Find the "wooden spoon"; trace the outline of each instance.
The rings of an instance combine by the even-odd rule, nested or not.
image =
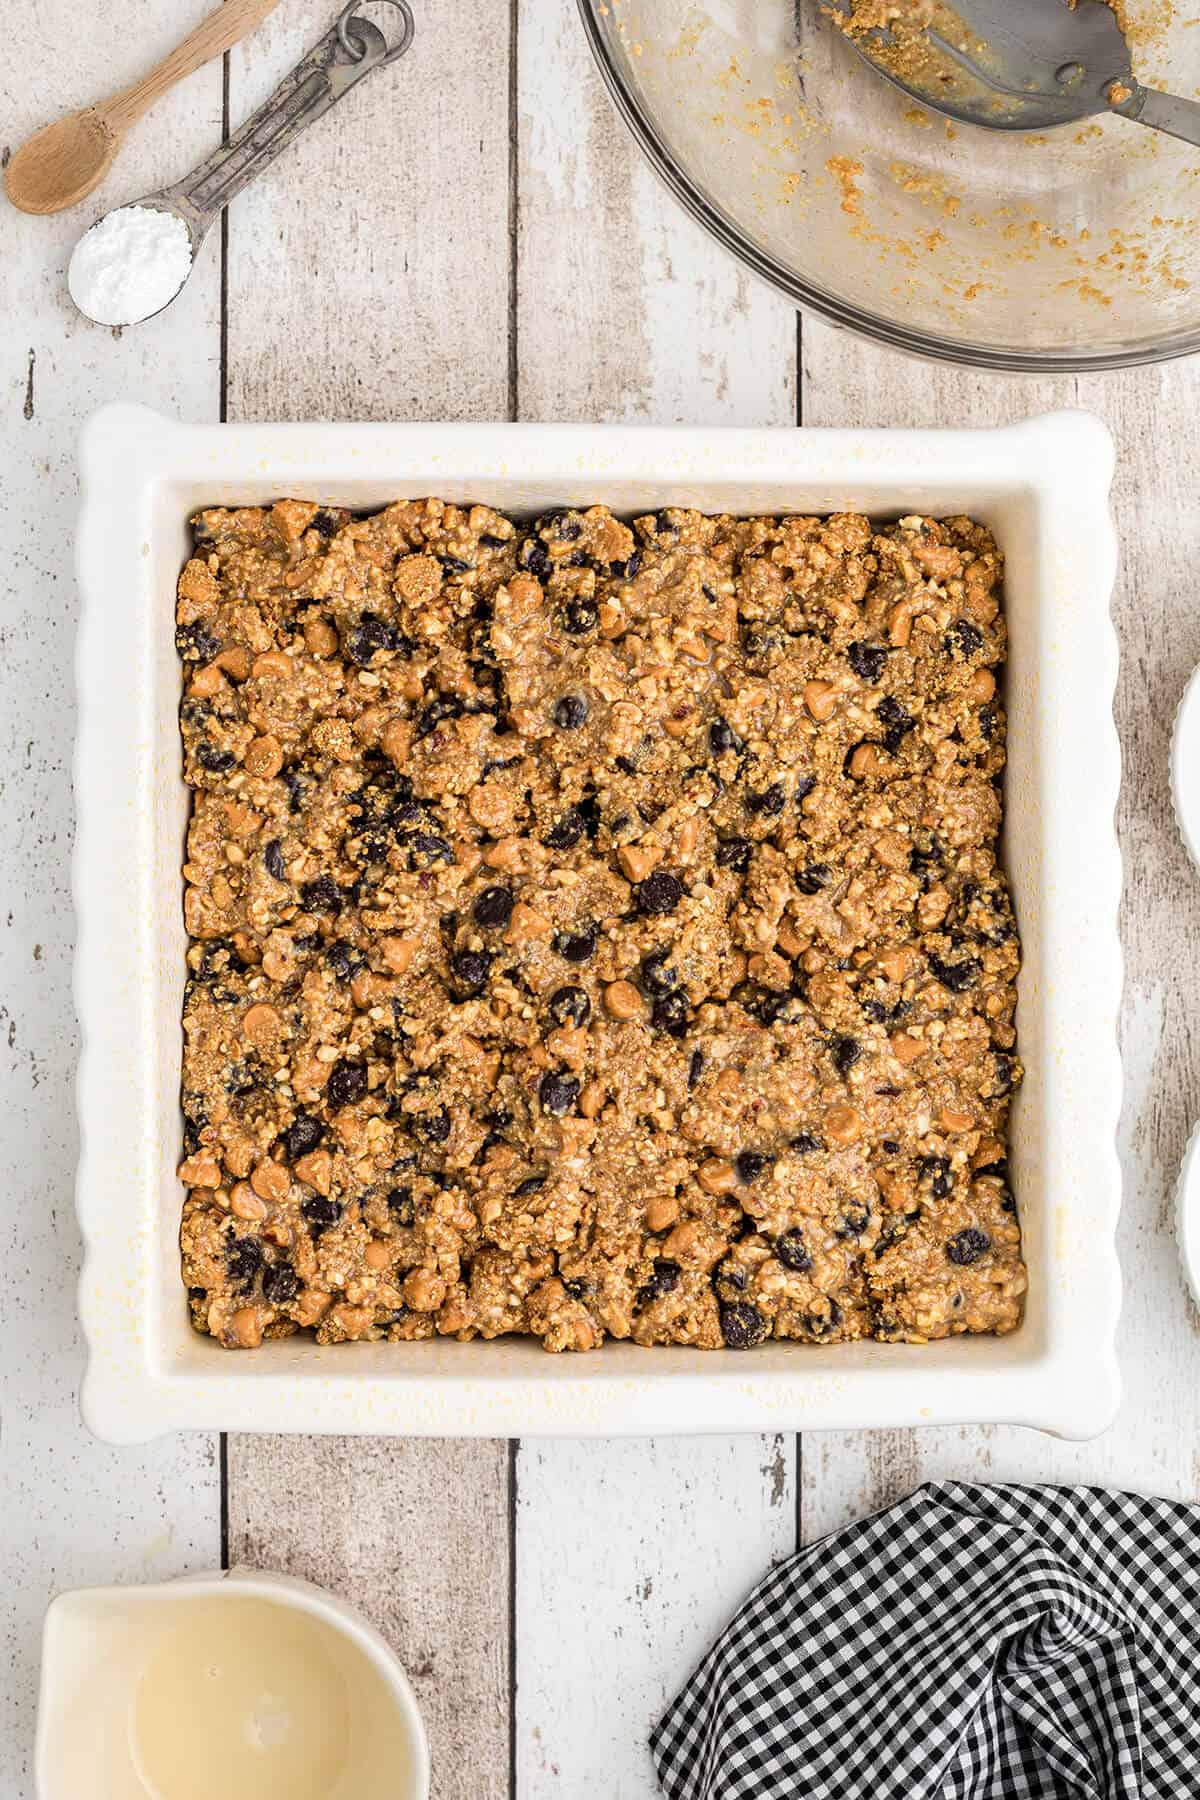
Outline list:
[[[110,168],[129,130],[161,95],[207,62],[229,50],[272,12],[279,0],[226,0],[141,81],[103,102],[74,112],[37,132],[12,156],[4,176],[8,198],[20,209],[31,214],[52,214],[78,203],[95,188]]]

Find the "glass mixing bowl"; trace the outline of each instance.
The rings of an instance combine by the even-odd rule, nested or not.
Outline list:
[[[1200,349],[1200,151],[1112,115],[1038,134],[991,131],[953,123],[918,106],[869,67],[825,14],[822,0],[579,0],[586,33],[613,98],[653,166],[693,215],[745,265],[801,305],[869,336],[913,352],[976,365],[1032,371],[1109,369],[1179,356]],[[1183,0],[1120,0],[1138,74],[1144,82],[1190,95],[1200,91],[1200,27]]]

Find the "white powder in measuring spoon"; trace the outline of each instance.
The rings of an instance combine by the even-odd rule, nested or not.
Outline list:
[[[126,325],[146,319],[172,301],[190,273],[192,262],[191,238],[185,221],[174,213],[133,205],[111,211],[82,236],[75,248],[68,268],[68,287],[74,303],[87,317],[102,325]]]

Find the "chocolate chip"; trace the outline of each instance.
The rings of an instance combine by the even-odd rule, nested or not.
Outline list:
[[[679,1039],[686,1035],[690,1019],[688,1004],[681,992],[671,992],[655,1000],[652,1009],[651,1020],[653,1027]]]
[[[476,899],[473,909],[473,915],[477,924],[486,929],[502,929],[507,927],[511,920],[514,902],[511,890],[501,885],[487,887]]]
[[[583,635],[595,628],[598,620],[598,607],[592,599],[578,598],[571,601],[563,611],[563,627],[570,635]]]
[[[745,742],[723,717],[718,716],[709,727],[709,740],[712,753],[717,756],[730,752],[740,755],[745,749]]]
[[[639,911],[645,915],[664,915],[673,911],[683,896],[682,884],[677,877],[666,871],[655,871],[643,881],[636,884],[633,891],[635,902]]]
[[[690,1058],[687,1076],[687,1085],[689,1090],[694,1089],[700,1078],[705,1065],[705,1057],[703,1052],[699,1050],[694,1050]]]
[[[265,867],[273,879],[281,883],[286,881],[286,869],[283,856],[281,841],[277,839],[272,839],[266,844],[263,855]]]
[[[751,1183],[759,1179],[773,1160],[768,1154],[754,1151],[743,1151],[738,1153],[735,1159],[735,1166],[739,1180],[744,1183]]]
[[[669,950],[659,949],[647,954],[639,966],[637,978],[643,992],[652,997],[667,994],[678,985],[679,977],[677,972],[669,963]]]
[[[548,1010],[556,1025],[563,1027],[571,1026],[578,1027],[586,1024],[591,1012],[591,1005],[588,995],[582,988],[567,985],[560,987],[551,996],[548,1003]]]
[[[578,964],[590,960],[595,951],[598,937],[598,927],[593,923],[576,933],[561,933],[554,939],[554,946],[557,953],[569,962]]]
[[[844,1080],[848,1075],[850,1070],[858,1061],[862,1054],[862,1045],[851,1036],[836,1036],[831,1044],[831,1056],[838,1073]]]

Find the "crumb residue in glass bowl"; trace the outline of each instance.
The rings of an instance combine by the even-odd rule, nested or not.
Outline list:
[[[606,48],[636,115],[653,123],[661,170],[713,232],[795,298],[906,347],[1014,367],[1082,367],[1200,348],[1200,224],[1196,201],[1200,162],[1194,151],[1111,116],[1039,133],[991,132],[943,119],[883,81],[830,19],[831,0],[765,0],[750,17],[732,0],[607,0],[599,11]],[[1117,9],[1144,84],[1178,87],[1195,42],[1176,6],[1165,0],[1123,0]],[[860,0],[858,20],[900,11],[899,0]],[[929,9],[945,0],[912,0],[913,7]]]

